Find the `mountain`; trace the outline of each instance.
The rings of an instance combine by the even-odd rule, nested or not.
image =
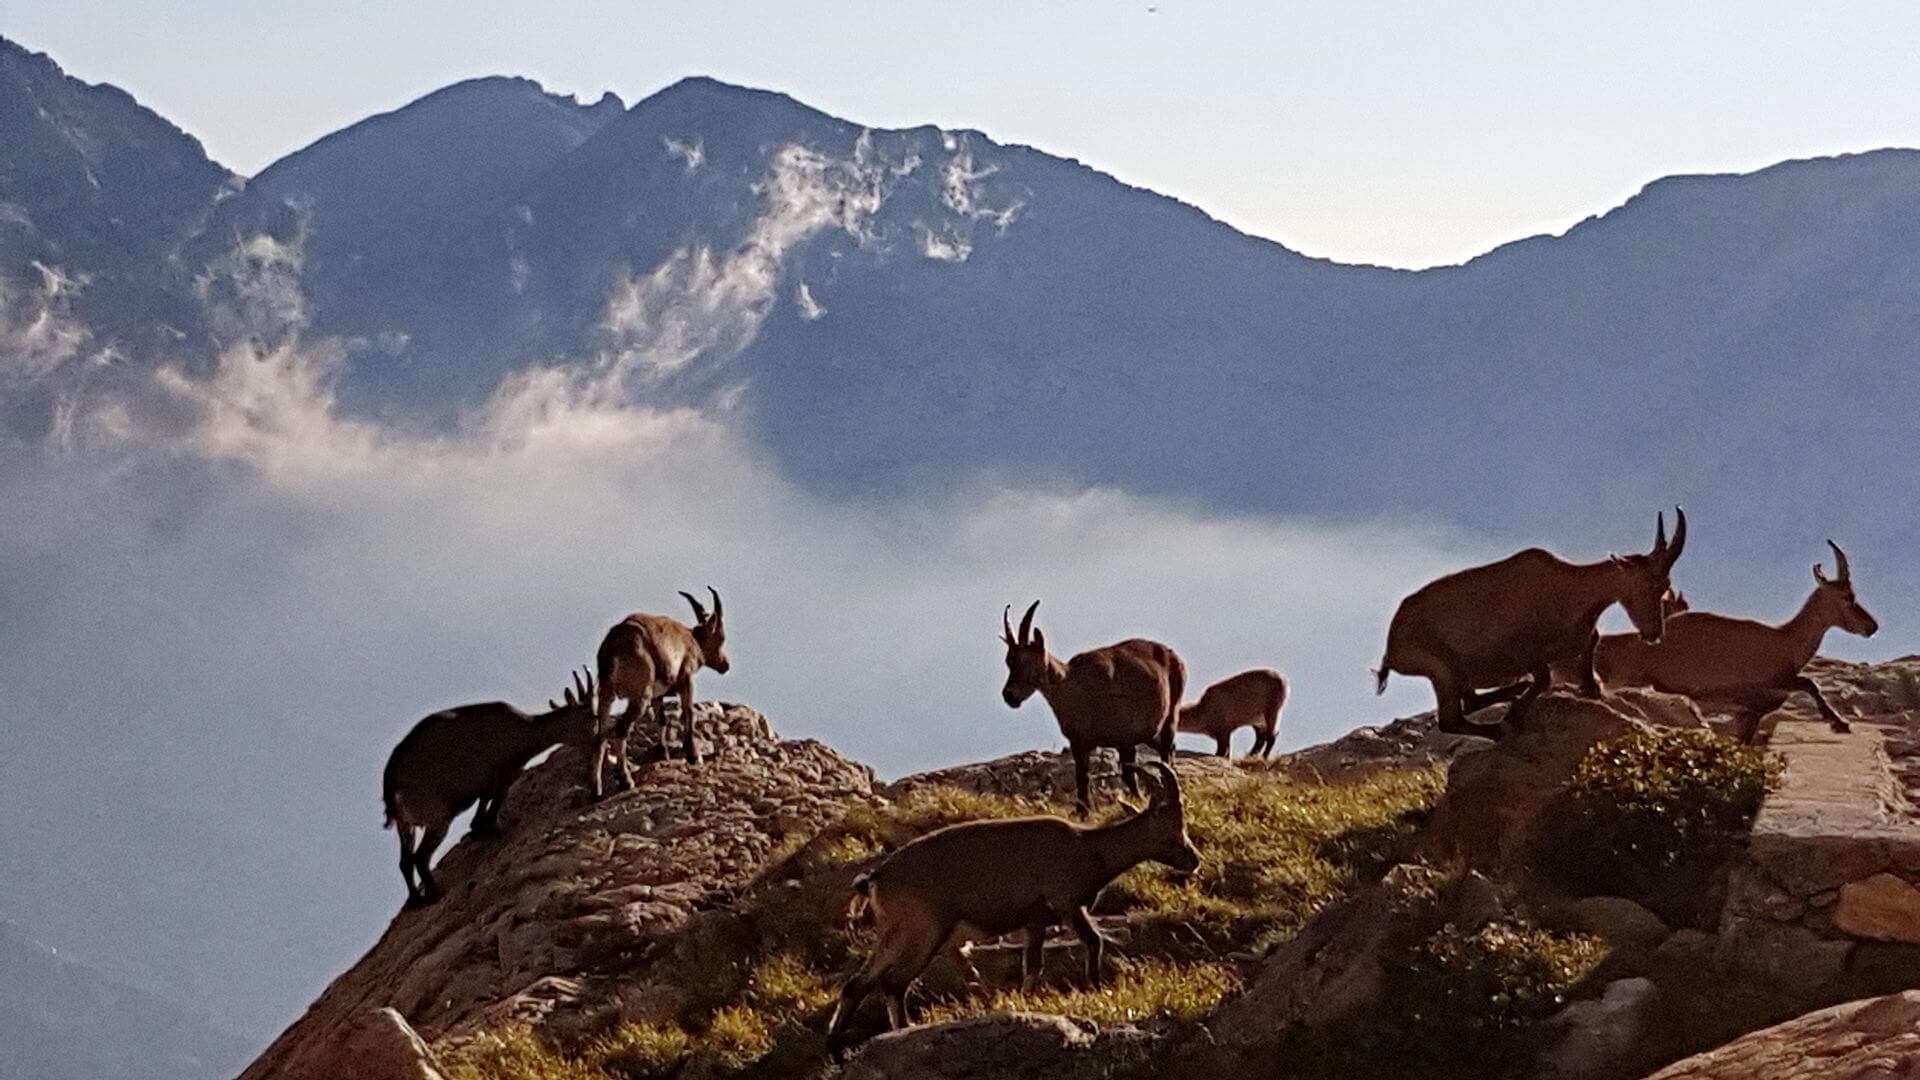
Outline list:
[[[196,314],[190,296],[168,282],[176,247],[202,223],[233,178],[207,156],[198,141],[112,85],[84,83],[65,74],[50,58],[0,37],[0,282],[15,289],[39,283],[34,264],[63,271],[78,286],[73,312],[86,323],[110,334],[125,334],[129,350],[152,349],[167,339],[164,327],[190,326]]]
[[[1681,502],[1714,521],[1741,570],[1786,568],[1829,532],[1885,549],[1917,538],[1903,507],[1919,495],[1899,402],[1919,388],[1909,360],[1920,340],[1920,152],[1900,150],[1782,164],[1750,175],[1669,177],[1561,236],[1520,240],[1460,266],[1413,272],[1331,264],[1237,232],[1195,209],[1074,162],[963,130],[868,130],[780,95],[693,77],[622,110],[612,97],[586,106],[512,78],[464,82],[325,138],[275,164],[215,208],[182,263],[201,266],[254,230],[305,243],[301,275],[315,329],[354,344],[337,389],[347,410],[404,423],[448,423],[489,396],[504,376],[538,363],[619,364],[629,397],[663,404],[728,405],[788,473],[823,493],[887,497],[984,478],[1057,485],[1107,485],[1224,510],[1356,518],[1392,511],[1496,534],[1530,535],[1549,518],[1624,546],[1657,507]],[[34,219],[79,177],[15,200]],[[1887,493],[1867,506],[1833,494],[1864,477]],[[195,174],[202,193],[220,182],[210,162]],[[71,264],[90,274],[92,249],[73,247]],[[171,224],[138,250],[164,251]]]
[[[6,1048],[0,1076],[37,1080],[208,1080],[229,1075],[243,1064],[248,1052],[248,1042],[216,1027],[209,1020],[170,1001],[123,984],[34,940],[19,926],[0,919],[0,1045]]]

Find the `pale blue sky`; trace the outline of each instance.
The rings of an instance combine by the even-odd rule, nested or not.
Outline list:
[[[179,0],[0,0],[0,32],[50,53],[78,77],[120,84],[200,137],[221,162],[247,173],[337,127],[464,77],[509,72],[590,98],[610,88],[630,102],[689,73],[783,90],[816,106],[867,124],[965,126],[1081,159],[1130,181],[1190,200],[1235,225],[1320,256],[1414,266],[1456,261],[1528,233],[1556,230],[1616,204],[1649,179],[1678,171],[1746,171],[1785,158],[1920,142],[1920,5],[1908,3],[1402,3],[1283,4],[1185,0],[1019,3],[499,2],[495,0]]]

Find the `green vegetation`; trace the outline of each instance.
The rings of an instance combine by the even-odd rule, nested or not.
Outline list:
[[[631,975],[674,989],[679,998],[671,1020],[619,1023],[576,1046],[555,1047],[522,1026],[489,1033],[448,1054],[448,1080],[684,1080],[805,1075],[824,1055],[822,1032],[841,980],[865,952],[867,933],[844,926],[849,881],[855,871],[932,828],[981,818],[1067,812],[1060,802],[936,788],[920,789],[883,808],[862,805],[776,862],[759,886],[732,910],[702,913],[675,935],[670,953]],[[1133,935],[1127,947],[1109,952],[1108,977],[1100,989],[1081,988],[1078,979],[1047,981],[1030,994],[1002,985],[927,991],[915,1019],[948,1020],[1014,1009],[1063,1013],[1107,1024],[1154,1019],[1183,1024],[1203,1017],[1237,986],[1228,954],[1285,940],[1314,911],[1406,858],[1445,776],[1440,769],[1383,772],[1348,784],[1323,785],[1255,771],[1190,782],[1185,789],[1190,831],[1204,858],[1200,871],[1173,882],[1163,867],[1141,867],[1122,877],[1101,901],[1102,912],[1127,915]],[[1151,1076],[1152,1064],[1142,1047],[1119,1047],[1088,1057],[1088,1078]]]
[[[1277,1058],[1286,1062],[1282,1075],[1303,1078],[1392,1075],[1404,1080],[1449,1080],[1460,1076],[1501,1077],[1525,1072],[1538,1049],[1539,1022],[1559,1011],[1576,985],[1607,955],[1602,941],[1589,935],[1558,935],[1515,920],[1494,921],[1468,930],[1448,920],[1459,907],[1453,895],[1461,880],[1424,867],[1407,867],[1392,906],[1387,938],[1379,960],[1385,984],[1377,1005],[1323,1029],[1298,1031]]]
[[[1575,892],[1609,893],[1636,899],[1670,920],[1687,925],[1711,913],[1692,910],[1712,894],[1710,879],[1749,827],[1765,795],[1779,783],[1782,765],[1763,751],[1706,729],[1641,730],[1592,748],[1578,766],[1552,819],[1557,823],[1543,835],[1544,864]]]

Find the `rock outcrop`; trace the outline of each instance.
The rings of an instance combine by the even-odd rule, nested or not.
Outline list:
[[[331,987],[242,1075],[247,1080],[327,1080],[348,1074],[349,1047],[378,1009],[392,1008],[430,1041],[509,1020],[554,1021],[555,1013],[581,1007],[610,963],[665,941],[697,911],[746,886],[784,842],[806,838],[845,812],[848,800],[871,793],[871,772],[816,742],[777,740],[760,714],[738,705],[696,705],[704,765],[659,760],[643,767],[638,791],[593,804],[586,795],[584,753],[565,745],[515,784],[502,814],[504,830],[499,838],[465,837],[448,852],[437,872],[447,896],[433,907],[400,913],[376,945]],[[646,734],[635,733],[636,754]]]
[[[1796,703],[1783,710],[1773,735],[1788,781],[1763,807],[1752,843],[1719,847],[1680,914],[1618,882],[1574,883],[1550,863],[1569,779],[1590,748],[1632,732],[1713,724],[1684,699],[1627,689],[1596,702],[1557,692],[1501,741],[1441,735],[1421,716],[1262,764],[1182,755],[1185,777],[1353,778],[1381,769],[1451,762],[1445,792],[1424,819],[1423,866],[1403,866],[1354,886],[1273,947],[1211,958],[1239,963],[1239,991],[1198,1022],[1095,1025],[1076,1018],[1009,1012],[875,1036],[836,1074],[807,1041],[820,1016],[806,1011],[777,1066],[762,1060],[753,1076],[898,1080],[1156,1074],[1219,1080],[1271,1078],[1277,1062],[1302,1045],[1320,1052],[1380,1026],[1383,1003],[1404,1001],[1411,955],[1438,940],[1508,942],[1508,947],[1584,949],[1580,980],[1559,982],[1524,1019],[1529,1034],[1486,1075],[1630,1080],[1665,1062],[1835,1000],[1920,986],[1919,831],[1907,794],[1920,744],[1912,723],[1920,665],[1821,665],[1815,673],[1855,722],[1855,736],[1833,736]],[[582,750],[564,746],[515,786],[499,839],[465,838],[441,862],[442,903],[398,916],[383,938],[247,1071],[245,1079],[354,1076],[438,1080],[437,1063],[520,1021],[560,1047],[582,1046],[617,1024],[671,1030],[696,999],[673,980],[705,977],[700,940],[742,933],[720,965],[735,967],[839,919],[855,869],[898,839],[862,848],[892,824],[855,810],[937,786],[1037,802],[1071,792],[1071,766],[1064,754],[1032,752],[874,785],[869,771],[816,743],[779,741],[749,708],[703,704],[698,724],[707,764],[654,760],[642,767],[640,791],[595,804],[586,798]],[[1816,1053],[1831,1076],[1873,1076],[1871,1062],[1919,1052],[1920,992],[1825,1010],[1668,1068],[1661,1078],[1793,1075],[1782,1064]],[[1002,987],[1015,980],[1017,949],[1001,942],[933,965],[921,993],[961,993],[971,979]],[[1100,916],[1123,953],[1141,942],[1119,909]],[[1103,801],[1119,786],[1111,753],[1094,766]],[[1065,939],[1044,967],[1074,968]]]

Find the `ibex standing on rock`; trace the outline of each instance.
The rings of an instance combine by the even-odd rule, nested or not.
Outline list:
[[[1063,663],[1048,652],[1042,632],[1032,624],[1038,600],[1025,611],[1017,637],[1009,623],[1010,607],[1003,611],[1003,638],[1009,675],[1001,695],[1009,706],[1017,708],[1037,690],[1049,703],[1074,760],[1077,812],[1090,813],[1089,784],[1090,755],[1096,747],[1114,747],[1118,752],[1123,783],[1130,794],[1138,795],[1135,760],[1137,744],[1153,744],[1164,762],[1171,759],[1175,732],[1175,712],[1185,688],[1186,667],[1172,649],[1154,641],[1133,639],[1078,654]]]
[[[1838,577],[1828,579],[1817,562],[1812,571],[1816,585],[1795,616],[1777,625],[1705,611],[1689,611],[1670,618],[1664,639],[1656,646],[1612,634],[1603,639],[1594,659],[1601,676],[1610,682],[1650,686],[1661,691],[1686,695],[1700,702],[1734,706],[1740,710],[1738,734],[1743,741],[1754,741],[1761,717],[1779,707],[1793,692],[1806,692],[1834,732],[1846,732],[1851,728],[1829,704],[1818,686],[1801,672],[1817,653],[1827,631],[1835,627],[1866,638],[1877,632],[1878,624],[1854,596],[1847,556],[1829,539]]]
[[[431,859],[456,816],[479,801],[471,829],[482,835],[497,831],[501,802],[529,760],[557,744],[578,736],[583,741],[591,730],[593,678],[574,675],[574,686],[564,691],[564,704],[549,703],[549,712],[531,717],[503,701],[464,705],[430,715],[416,724],[391,753],[382,778],[387,825],[398,830],[401,870],[408,889],[407,908],[416,908],[435,902],[441,894],[429,868]]]
[[[1252,726],[1257,734],[1247,756],[1266,758],[1276,741],[1279,716],[1288,692],[1286,679],[1276,670],[1260,668],[1233,675],[1208,687],[1196,702],[1180,706],[1177,723],[1179,731],[1207,735],[1215,739],[1217,756],[1230,757],[1232,736],[1242,726]]]
[[[1684,549],[1687,525],[1684,513],[1676,507],[1676,529],[1670,545],[1660,516],[1652,551],[1588,564],[1572,564],[1540,548],[1527,549],[1501,561],[1444,576],[1410,595],[1398,608],[1390,626],[1385,654],[1375,677],[1382,693],[1392,672],[1429,678],[1436,693],[1438,728],[1449,733],[1471,733],[1466,715],[1485,705],[1518,698],[1508,715],[1517,718],[1551,683],[1551,664],[1579,656],[1577,680],[1581,693],[1597,697],[1602,690],[1592,668],[1598,618],[1609,607],[1619,602],[1645,641],[1656,642],[1662,636],[1671,568]]]
[[[708,586],[714,605],[710,614],[691,593],[679,593],[690,603],[697,621],[690,627],[666,616],[632,613],[608,631],[597,651],[597,667],[600,683],[594,709],[597,738],[592,769],[592,793],[595,800],[604,796],[603,771],[607,757],[616,750],[625,791],[635,786],[627,745],[634,722],[651,707],[656,709],[664,725],[664,710],[658,702],[669,693],[677,697],[680,704],[684,754],[690,763],[700,760],[694,737],[693,708],[693,675],[704,665],[723,675],[731,668],[724,651],[723,604],[716,590]],[[614,699],[625,698],[628,704],[615,726],[608,728]]]
[[[1153,762],[1158,781],[1148,808],[1109,824],[1089,827],[1051,816],[969,822],[940,829],[903,846],[872,871],[855,879],[854,888],[871,912],[877,935],[871,956],[844,987],[829,1027],[828,1050],[838,1059],[853,1012],[876,989],[886,994],[889,1025],[896,1028],[905,1022],[905,993],[939,949],[958,933],[978,939],[1026,930],[1026,946],[1022,956],[1023,985],[1030,989],[1039,974],[1048,929],[1068,922],[1086,946],[1087,983],[1099,985],[1104,941],[1087,910],[1111,881],[1138,863],[1155,860],[1184,873],[1198,868],[1200,857],[1187,836],[1179,781],[1169,765]]]

